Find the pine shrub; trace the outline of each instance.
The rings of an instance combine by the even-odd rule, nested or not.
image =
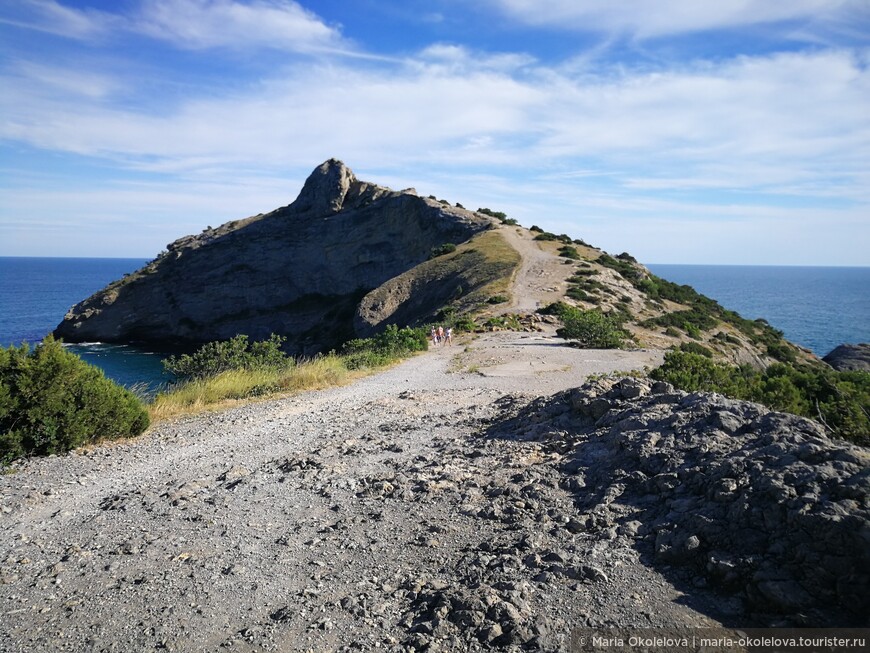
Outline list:
[[[59,454],[88,443],[106,439],[135,436],[143,432],[149,425],[148,413],[135,395],[107,378],[99,368],[88,364],[62,347],[61,343],[49,337],[31,350],[26,344],[20,347],[0,348],[0,461],[6,463],[23,456]]]
[[[620,328],[616,320],[597,309],[583,310],[569,307],[560,311],[564,327],[557,329],[557,335],[568,340],[572,340],[577,346],[584,348],[609,349],[618,348],[622,346],[626,334]]]
[[[166,371],[181,379],[199,379],[211,377],[230,370],[279,369],[292,366],[293,362],[281,349],[287,338],[272,333],[269,339],[250,343],[247,335],[242,334],[228,340],[207,343],[192,354],[185,354],[178,357],[172,356],[164,360],[163,364]]]

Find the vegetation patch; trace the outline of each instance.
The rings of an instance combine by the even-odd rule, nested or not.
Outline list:
[[[805,365],[797,366],[777,363],[760,372],[746,365],[739,367],[718,363],[703,355],[684,351],[674,351],[666,354],[664,364],[652,372],[652,378],[671,383],[678,388],[690,392],[700,391],[717,392],[733,398],[757,402],[774,409],[816,419],[834,436],[865,446],[870,445],[870,372],[842,372]]]
[[[556,330],[558,336],[572,341],[573,344],[582,348],[610,349],[619,348],[623,345],[626,335],[619,325],[617,321],[597,309],[587,310],[572,308],[571,310],[565,311],[561,317],[564,326]]]
[[[228,370],[258,370],[271,369],[280,370],[291,367],[295,362],[280,349],[287,338],[273,334],[267,340],[250,343],[247,335],[238,335],[229,340],[212,342],[206,344],[192,354],[185,354],[179,357],[171,356],[163,361],[164,369],[178,379],[204,378],[217,375]]]
[[[428,258],[431,259],[448,254],[455,252],[457,247],[454,243],[445,243],[438,246],[433,247]]]
[[[33,349],[26,345],[0,349],[0,462],[6,463],[23,456],[59,454],[85,444],[107,439],[136,436],[149,426],[149,416],[139,399],[130,392],[107,378],[100,369],[85,362],[62,347],[61,343],[49,336]]]
[[[633,284],[637,284],[641,282],[644,277],[642,270],[638,267],[634,258],[624,253],[614,258],[607,254],[603,254],[595,261],[601,265],[613,269],[617,272],[624,278]]]
[[[177,374],[179,370],[194,370],[183,375],[183,380],[168,390],[157,395],[149,408],[152,418],[161,419],[180,414],[195,412],[230,401],[263,397],[275,393],[304,391],[337,385],[353,378],[354,371],[376,369],[390,364],[416,352],[426,350],[428,345],[425,329],[400,328],[391,324],[381,333],[371,338],[351,340],[344,345],[341,352],[298,361],[285,356],[279,348],[284,339],[274,334],[266,341],[249,343],[247,336],[238,336],[228,341],[208,343],[191,355],[172,360],[166,368]]]
[[[647,328],[660,327],[674,327],[682,329],[689,335],[693,337],[699,336],[701,331],[707,331],[719,324],[718,320],[709,313],[693,308],[687,310],[677,311],[663,314],[657,317],[646,320],[640,323],[640,326]]]
[[[410,355],[415,352],[428,350],[428,334],[423,328],[411,328],[407,327],[400,329],[395,325],[389,325],[382,333],[370,338],[350,340],[342,347],[342,356],[348,369],[374,368],[383,366]]]

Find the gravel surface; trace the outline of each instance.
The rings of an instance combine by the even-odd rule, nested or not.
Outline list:
[[[631,536],[587,532],[577,524],[574,493],[561,487],[560,453],[540,443],[488,437],[485,433],[536,397],[580,384],[586,374],[654,365],[658,352],[600,352],[572,349],[538,334],[499,333],[467,344],[440,348],[351,385],[163,423],[135,441],[22,463],[0,478],[0,593],[3,603],[0,649],[7,651],[85,651],[456,650],[511,649],[566,650],[572,628],[590,626],[714,625],[718,602],[700,591],[685,595],[641,559]]]

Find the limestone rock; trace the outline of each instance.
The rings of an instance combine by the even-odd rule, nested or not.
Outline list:
[[[638,522],[645,526],[635,531],[644,538],[657,564],[679,568],[696,583],[736,589],[758,614],[782,614],[798,623],[824,623],[836,618],[858,624],[870,611],[870,456],[864,448],[829,439],[820,425],[802,417],[769,411],[762,406],[705,393],[685,393],[640,379],[604,379],[532,403],[514,418],[493,427],[489,435],[517,439],[531,437],[566,455],[561,466],[570,480],[581,476],[585,483],[576,487],[577,501],[590,533],[607,531],[614,521],[626,529]],[[570,408],[570,419],[556,407]]]
[[[342,162],[330,158],[311,173],[296,200],[288,206],[182,238],[168,245],[166,252],[140,270],[116,282],[72,308],[53,333],[66,341],[141,342],[156,345],[191,344],[226,339],[242,333],[259,340],[274,332],[286,336],[293,353],[310,353],[326,349],[354,336],[353,317],[361,297],[426,260],[433,247],[448,243],[462,243],[492,226],[492,219],[417,196],[413,189],[399,192],[358,180]]]
[[[864,343],[859,344],[844,344],[837,347],[825,356],[823,360],[836,370],[841,371],[870,371],[870,344]]]

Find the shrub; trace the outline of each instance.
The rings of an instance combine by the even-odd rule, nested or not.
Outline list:
[[[559,248],[559,256],[569,259],[576,260],[582,259],[578,251],[574,246],[569,245],[565,245]]]
[[[613,269],[632,284],[637,285],[641,283],[644,276],[640,269],[636,267],[634,259],[629,255],[624,253],[615,258],[603,253],[596,261],[596,262],[606,267]]]
[[[490,304],[495,304],[504,303],[509,301],[509,297],[505,295],[500,294],[489,297],[487,301]]]
[[[507,217],[505,213],[498,211],[494,211],[488,208],[478,208],[477,212],[492,217],[496,218],[504,222]]]
[[[718,324],[718,320],[710,314],[696,308],[687,310],[670,312],[647,320],[640,325],[649,328],[654,326],[673,327],[681,328],[692,337],[700,337],[700,331],[705,331],[709,330]]]
[[[696,342],[685,342],[679,346],[680,351],[697,354],[709,358],[713,358],[713,352],[708,348]]]
[[[356,369],[381,366],[417,351],[425,351],[428,347],[428,336],[424,328],[413,328],[407,327],[400,329],[395,325],[388,325],[383,332],[370,338],[350,340],[342,348],[343,358],[348,369]]]
[[[558,236],[552,233],[548,232],[543,232],[535,236],[533,240],[540,241],[552,241],[559,240]]]
[[[700,391],[718,392],[733,398],[758,402],[771,408],[817,419],[834,435],[864,445],[870,445],[870,372],[839,372],[827,369],[776,363],[760,373],[748,366],[737,367],[719,363],[697,353],[673,351],[666,354],[664,364],[652,372],[652,378],[669,382],[681,389],[689,392]]]
[[[538,233],[542,233],[545,231],[536,225],[532,225],[529,229],[530,231]]]
[[[428,258],[431,259],[444,255],[452,253],[456,251],[456,245],[452,243],[445,243],[438,246],[433,247]]]
[[[611,317],[596,309],[590,310],[582,310],[570,307],[566,310],[562,309],[560,317],[565,325],[556,332],[560,337],[574,341],[579,347],[604,349],[619,348],[623,343],[625,334]]]
[[[566,293],[565,293],[567,297],[580,301],[591,302],[594,298],[588,294],[581,287],[576,285],[572,285],[567,289]]]
[[[204,378],[214,376],[229,370],[277,369],[292,366],[293,361],[282,352],[281,348],[286,338],[272,333],[268,340],[249,343],[248,336],[241,334],[229,340],[206,343],[192,354],[185,354],[179,357],[172,356],[164,360],[163,364],[166,371],[181,379]]]
[[[544,315],[554,315],[561,318],[566,313],[574,309],[573,307],[561,301],[557,301],[547,305],[546,307],[540,308],[537,312]]]
[[[149,424],[148,415],[138,397],[105,377],[102,371],[63,349],[61,344],[50,336],[32,350],[28,346],[0,348],[0,461],[6,463],[24,455],[46,455],[66,452],[83,444],[107,438],[129,437],[140,434]]]

